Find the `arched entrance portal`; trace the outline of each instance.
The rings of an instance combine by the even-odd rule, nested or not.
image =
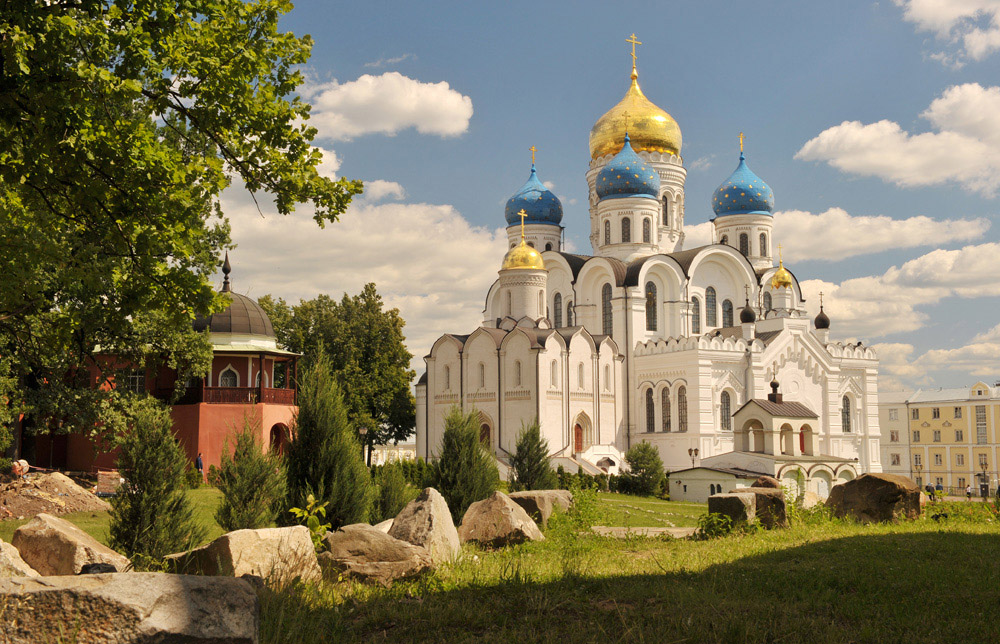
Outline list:
[[[573,424],[572,435],[572,444],[573,452],[577,454],[581,453],[589,449],[594,443],[592,426],[589,417],[584,413],[580,413],[576,418]]]
[[[286,426],[280,423],[274,425],[270,431],[269,443],[270,451],[279,454],[284,454],[285,449],[288,441],[288,431]]]
[[[584,434],[583,429],[581,425],[577,423],[574,427],[574,453],[581,453],[584,449]]]
[[[491,444],[490,428],[488,424],[483,423],[480,428],[480,442],[487,446]]]

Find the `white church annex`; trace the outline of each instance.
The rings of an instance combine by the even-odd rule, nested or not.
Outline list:
[[[440,447],[446,414],[455,405],[480,412],[482,438],[502,464],[507,461],[522,426],[538,417],[554,461],[570,470],[617,472],[627,449],[640,440],[656,445],[668,471],[704,466],[740,470],[767,461],[766,472],[823,494],[832,482],[880,470],[876,355],[869,347],[830,341],[830,320],[822,310],[810,320],[796,277],[774,258],[772,190],[748,168],[742,149],[737,168],[712,195],[714,244],[684,248],[685,179],[680,128],[672,117],[642,95],[633,58],[631,84],[623,99],[597,121],[590,134],[591,159],[587,173],[592,257],[562,251],[562,203],[539,181],[533,160],[529,181],[506,203],[509,249],[486,300],[482,326],[468,334],[442,334],[425,358],[426,368],[417,385],[417,456],[434,459]],[[747,427],[735,427],[734,414],[752,400],[766,401],[774,381],[786,401],[797,403],[810,415],[808,425],[770,425],[745,414],[738,416]]]

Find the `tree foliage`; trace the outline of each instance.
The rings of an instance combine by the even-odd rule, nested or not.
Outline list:
[[[191,320],[227,305],[208,282],[231,238],[217,198],[233,176],[250,190],[273,196],[278,214],[288,214],[300,203],[311,203],[318,224],[335,220],[361,188],[361,182],[323,177],[316,171],[323,155],[310,144],[317,131],[308,125],[309,106],[295,92],[303,77],[296,69],[308,60],[312,40],[278,30],[278,19],[290,10],[289,0],[147,0],[78,0],[74,2],[6,1],[0,11],[0,240],[0,272],[9,288],[0,289],[0,354],[9,358],[20,389],[12,401],[42,417],[55,414],[79,428],[92,428],[102,409],[118,400],[111,387],[96,387],[85,365],[107,372],[154,357],[181,371],[179,382],[207,369],[210,353],[206,338],[191,331]],[[120,362],[89,362],[96,348],[121,358]]]
[[[490,496],[499,486],[499,473],[494,459],[479,439],[479,413],[474,410],[466,413],[454,406],[446,418],[439,461],[434,466],[433,485],[446,500],[456,525],[460,523],[469,505]]]
[[[215,514],[216,521],[226,532],[241,529],[255,529],[268,527],[276,518],[284,501],[285,483],[282,459],[274,452],[264,452],[259,437],[260,423],[245,417],[243,427],[232,436],[234,440],[231,456],[228,438],[221,457],[217,484],[224,497]]]
[[[367,521],[374,498],[374,491],[369,470],[362,461],[361,448],[349,424],[346,410],[337,380],[332,375],[329,359],[321,346],[317,354],[301,375],[298,393],[298,410],[294,421],[293,436],[286,454],[287,490],[285,508],[307,508],[309,495],[313,495],[317,503],[326,503],[326,518],[335,529],[344,525]],[[297,523],[291,515],[287,514],[281,518],[287,524]]]
[[[111,501],[109,544],[132,559],[134,565],[141,568],[154,565],[165,556],[197,545],[204,538],[204,529],[194,520],[193,507],[186,494],[185,470],[189,461],[174,438],[169,411],[155,400],[147,398],[134,403],[130,416],[135,420],[122,440],[117,465],[124,481]]]
[[[626,454],[625,459],[631,469],[627,476],[630,480],[630,489],[638,494],[647,495],[653,495],[658,492],[664,477],[663,464],[656,447],[646,442],[639,442],[631,447]]]
[[[515,446],[515,450],[510,459],[510,479],[509,483],[511,491],[552,489],[556,487],[557,481],[555,473],[551,467],[548,451],[548,443],[541,435],[539,423],[537,419],[526,426],[523,424]]]
[[[418,495],[419,491],[408,483],[404,475],[402,466],[398,463],[388,463],[378,469],[374,477],[378,492],[372,511],[371,523],[375,524],[396,517],[403,508]]]
[[[396,308],[386,310],[374,284],[369,282],[359,295],[352,296],[344,295],[339,303],[325,294],[293,306],[269,295],[260,299],[260,303],[270,317],[280,344],[293,351],[303,353],[307,361],[314,358],[321,345],[329,356],[333,371],[340,383],[348,409],[348,417],[352,428],[366,427],[370,431],[365,440],[370,444],[383,444],[407,439],[413,429],[415,420],[415,404],[410,384],[415,374],[409,367],[412,356],[404,345],[403,327],[405,323]]]

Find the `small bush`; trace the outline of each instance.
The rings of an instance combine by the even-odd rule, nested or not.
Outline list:
[[[659,492],[661,483],[664,477],[663,465],[656,447],[646,442],[641,442],[634,445],[627,453],[625,459],[630,467],[630,472],[624,477],[630,479],[629,486],[633,488],[631,493],[647,496],[652,496]]]
[[[404,477],[401,465],[397,463],[390,463],[379,468],[374,478],[378,491],[372,511],[371,523],[375,524],[396,517],[403,508],[419,494],[418,490],[409,484]]]
[[[193,463],[188,462],[187,468],[185,474],[186,483],[189,489],[196,489],[202,486],[204,482],[202,475],[195,467]]]
[[[228,438],[221,457],[221,466],[217,472],[218,486],[223,495],[223,499],[215,514],[216,521],[226,532],[241,529],[256,529],[266,527],[274,522],[280,510],[284,495],[284,474],[281,469],[282,463],[280,457],[272,452],[264,453],[262,445],[250,420],[246,418],[243,428],[234,435],[235,442],[231,457]]]
[[[316,551],[319,552],[323,549],[322,539],[331,527],[331,523],[321,523],[321,518],[326,517],[326,507],[329,502],[318,502],[313,495],[309,494],[306,498],[306,506],[303,508],[293,507],[289,509],[289,513],[302,525],[304,525],[309,529],[312,542]]]
[[[460,523],[465,512],[472,503],[487,498],[499,487],[499,473],[493,457],[479,439],[478,411],[465,413],[455,406],[445,419],[445,429],[443,433],[441,455],[434,468],[433,484],[446,500],[456,525]]]
[[[707,513],[698,518],[698,537],[702,539],[711,539],[726,536],[732,533],[734,529],[733,521],[729,516],[718,513]]]
[[[537,419],[526,426],[522,425],[511,459],[510,479],[509,483],[510,491],[535,490],[553,489],[557,483],[555,474],[551,467],[548,454],[548,442],[541,436],[539,424]]]

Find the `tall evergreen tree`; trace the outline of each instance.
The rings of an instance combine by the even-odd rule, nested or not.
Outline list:
[[[132,426],[121,441],[117,467],[124,481],[112,501],[109,542],[111,547],[129,556],[137,568],[153,566],[166,555],[198,545],[205,535],[204,528],[195,523],[192,504],[186,495],[186,469],[189,461],[174,438],[169,411],[154,398],[137,400],[131,414]]]
[[[643,495],[655,495],[659,489],[664,477],[664,469],[657,447],[645,442],[638,442],[626,454],[625,459],[631,469],[628,475],[632,483],[632,489],[636,492]]]
[[[480,441],[478,415],[475,410],[465,413],[457,406],[452,408],[445,420],[445,428],[442,439],[441,456],[434,468],[433,485],[445,498],[456,524],[460,522],[469,506],[474,502],[487,498],[496,490],[499,484],[499,473],[493,457]]]
[[[231,457],[228,438],[221,459],[218,486],[224,497],[215,514],[216,521],[224,530],[255,529],[267,527],[275,520],[284,500],[285,482],[282,459],[274,452],[264,452],[259,437],[259,423],[249,418],[245,418],[243,428],[236,433]]]
[[[294,507],[305,508],[310,494],[319,502],[327,502],[326,519],[335,528],[367,520],[374,500],[374,491],[369,470],[362,461],[361,446],[349,424],[346,410],[337,380],[331,372],[330,360],[321,346],[315,357],[305,368],[300,380],[298,392],[298,411],[294,423],[293,436],[286,454],[287,489],[286,496],[286,509]],[[297,522],[287,511],[281,519],[286,525]]]
[[[548,454],[548,442],[541,437],[539,422],[535,420],[526,426],[522,425],[511,459],[511,466],[509,483],[511,491],[552,489],[556,487],[556,476],[551,467]]]

